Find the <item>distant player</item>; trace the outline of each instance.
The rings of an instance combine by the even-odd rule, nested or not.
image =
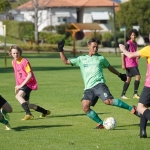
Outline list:
[[[16,82],[15,90],[16,98],[21,105],[25,112],[26,112],[26,116],[21,120],[30,120],[34,118],[30,111],[30,109],[34,109],[35,111],[40,112],[42,113],[40,117],[44,117],[50,114],[50,111],[43,108],[35,104],[29,104],[30,94],[32,90],[37,90],[37,82],[32,70],[31,66],[28,60],[27,59],[22,57],[22,49],[19,47],[15,45],[12,45],[9,50],[10,54],[13,58],[12,65],[14,69],[14,71]]]
[[[140,50],[136,52],[129,52],[126,50],[124,45],[120,44],[119,46],[120,48],[127,57],[131,58],[142,57],[146,58],[147,62],[146,67],[147,65],[147,69],[145,82],[142,93],[141,93],[137,108],[138,112],[142,114],[141,116],[140,123],[140,137],[143,138],[147,138],[146,128],[147,124],[147,121],[150,120],[150,110],[147,108],[150,107],[150,45],[145,47]]]
[[[80,67],[81,72],[84,82],[85,87],[84,89],[84,93],[82,99],[82,108],[83,110],[89,118],[98,123],[98,125],[95,129],[103,129],[103,121],[94,110],[91,109],[91,106],[94,106],[97,102],[99,97],[106,105],[108,105],[115,106],[126,109],[132,113],[138,115],[138,114],[135,107],[129,105],[122,101],[118,99],[113,97],[105,83],[105,79],[103,73],[103,67],[107,68],[110,72],[116,75],[121,78],[122,81],[126,81],[126,75],[124,74],[119,73],[116,69],[112,67],[105,57],[99,54],[98,53],[98,47],[100,43],[100,42],[96,37],[92,38],[88,41],[88,47],[89,51],[87,55],[80,56],[76,58],[68,59],[65,55],[63,50],[64,44],[64,40],[60,41],[58,44],[58,50],[60,53],[61,60],[67,65],[78,66]]]
[[[122,55],[122,69],[126,69],[127,80],[125,81],[122,92],[121,97],[123,99],[130,99],[124,95],[126,94],[126,93],[130,84],[132,76],[133,77],[135,77],[134,85],[134,89],[133,98],[138,99],[140,98],[138,94],[138,90],[140,82],[140,77],[141,79],[140,73],[138,67],[138,59],[139,59],[138,57],[134,58],[129,58],[123,54]],[[137,50],[137,46],[136,39],[138,36],[138,31],[135,29],[131,29],[128,34],[129,34],[130,40],[128,40],[125,46],[126,50],[130,52],[136,52]]]
[[[4,124],[6,128],[4,129],[7,130],[11,130],[11,127],[9,121],[10,119],[8,113],[11,113],[12,112],[12,108],[8,102],[0,95],[0,123]]]

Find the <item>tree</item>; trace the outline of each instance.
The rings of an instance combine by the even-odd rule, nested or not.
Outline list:
[[[39,0],[30,0],[28,3],[28,7],[29,5],[31,10],[32,9],[34,13],[34,17],[33,15],[34,19],[35,32],[34,30],[35,43],[38,45],[39,43],[39,33],[38,32],[39,20],[40,14],[39,16],[39,11],[42,11],[47,5],[50,1],[51,0],[41,0],[43,1]],[[25,10],[28,11],[28,9],[24,7]],[[20,3],[22,2],[18,0]]]
[[[0,0],[0,13],[6,12],[11,9],[11,5],[8,0]]]
[[[132,26],[138,25],[136,26],[140,26],[140,31],[139,31],[142,35],[147,34],[150,32],[150,25],[149,27],[150,21],[150,5],[149,0],[131,0],[128,2],[124,3],[120,5],[120,9],[116,14],[116,24],[117,28],[122,28],[120,27],[126,26],[127,30],[129,30],[133,27]]]

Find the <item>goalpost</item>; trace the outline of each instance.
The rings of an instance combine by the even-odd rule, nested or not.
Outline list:
[[[4,63],[6,68],[7,66],[7,61],[6,58],[7,60],[6,55],[6,25],[4,25],[0,24],[0,35],[4,36]],[[2,44],[2,41],[1,42]]]

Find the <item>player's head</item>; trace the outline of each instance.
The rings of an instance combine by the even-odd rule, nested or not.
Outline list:
[[[15,45],[12,45],[9,50],[9,51],[10,57],[11,55],[14,59],[18,59],[22,54],[22,50],[19,46]]]
[[[128,33],[128,37],[132,40],[134,41],[138,36],[139,34],[137,30],[135,29],[131,29]]]
[[[96,37],[94,37],[92,38],[88,41],[88,43],[89,55],[93,55],[97,53],[98,49],[98,44],[99,46],[100,42]]]

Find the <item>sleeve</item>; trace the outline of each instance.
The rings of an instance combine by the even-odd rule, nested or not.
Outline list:
[[[31,72],[31,68],[29,64],[30,63],[27,63],[25,68],[26,72],[27,73]]]
[[[70,61],[72,66],[79,66],[79,57],[75,58],[70,58],[69,61]]]
[[[150,57],[150,46],[147,46],[138,51],[141,57]]]
[[[111,65],[110,64],[104,56],[103,63],[103,67],[107,68]]]
[[[130,45],[126,43],[125,45],[125,49],[128,51],[130,51],[129,46],[130,48]]]

